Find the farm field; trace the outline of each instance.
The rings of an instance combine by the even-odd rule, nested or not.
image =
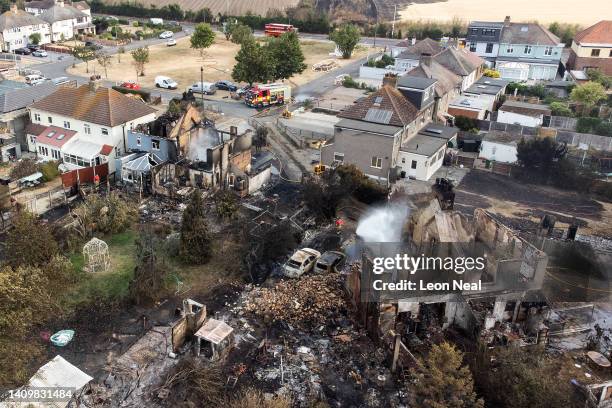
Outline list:
[[[190,48],[189,37],[178,39],[176,46],[168,47],[164,44],[160,44],[150,47],[150,62],[145,65],[145,77],[137,77],[130,53],[122,54],[120,64],[116,55],[113,56],[111,65],[108,69],[108,80],[118,83],[129,80],[136,81],[146,88],[153,88],[155,75],[169,76],[179,84],[179,90],[183,90],[200,79],[200,67],[204,66],[204,81],[213,82],[223,79],[231,79],[231,73],[239,46],[226,40],[220,33],[211,47],[205,51],[204,58],[200,57],[199,52]],[[294,86],[303,84],[325,73],[312,71],[312,64],[330,59],[329,54],[335,47],[333,43],[320,41],[306,40],[301,42],[305,56],[306,70],[300,75],[290,79],[290,83]],[[89,61],[89,73],[86,72],[86,63],[81,63],[67,71],[72,74],[86,77],[95,72],[105,78],[104,69],[95,61]],[[359,46],[350,60],[335,59],[340,66],[353,62],[367,54],[368,49]]]
[[[184,10],[189,10],[196,11],[205,8],[209,8],[214,15],[220,14],[241,15],[245,14],[249,11],[255,14],[266,15],[267,11],[274,9],[283,10],[288,7],[297,6],[298,0],[261,0],[257,1],[243,0],[145,0],[139,2],[146,6],[154,5],[158,8],[173,4],[178,4]],[[105,0],[105,4],[119,4],[125,0]]]
[[[609,0],[586,0],[580,3],[580,7],[576,7],[576,3],[571,0],[509,0],[493,4],[483,0],[449,0],[439,2],[415,3],[411,4],[400,11],[401,20],[426,20],[449,21],[456,17],[466,21],[480,20],[491,21],[503,21],[504,17],[509,15],[513,21],[530,21],[537,20],[542,23],[549,23],[554,21],[580,24],[586,26],[590,25],[601,20],[612,19],[612,8]]]

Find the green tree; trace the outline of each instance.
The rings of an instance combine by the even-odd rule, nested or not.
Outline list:
[[[223,32],[225,36],[226,40],[230,40],[233,34],[233,32],[234,28],[238,25],[237,20],[233,18],[229,18],[224,22],[223,27]]]
[[[550,108],[553,116],[563,116],[570,117],[574,116],[572,111],[565,102],[551,102],[550,104]]]
[[[112,64],[112,56],[105,53],[100,52],[96,54],[96,58],[99,65],[104,69],[105,77],[106,78],[108,78],[107,70]]]
[[[543,137],[526,140],[522,139],[517,146],[517,161],[522,167],[533,173],[537,173],[543,177],[547,177],[555,173],[555,168],[564,157],[567,152],[567,148],[563,145],[559,144],[551,138],[547,137]]]
[[[192,195],[189,203],[183,213],[181,228],[180,245],[179,253],[181,257],[186,263],[193,264],[204,264],[210,259],[211,253],[211,238],[205,218],[203,201],[200,190],[195,190]]]
[[[250,39],[241,44],[241,48],[235,56],[236,62],[232,72],[232,78],[238,82],[247,82],[250,86],[255,82],[265,82],[272,79],[275,66],[269,54],[268,48],[260,46],[254,39]]]
[[[474,389],[474,384],[469,367],[463,364],[463,354],[452,345],[446,342],[439,345],[434,345],[425,359],[418,360],[417,367],[410,371],[414,380],[407,384],[408,392],[414,406],[426,408],[481,408],[485,405],[482,399],[478,399]]]
[[[212,29],[209,24],[205,23],[200,23],[195,26],[194,32],[191,36],[190,43],[191,41],[191,48],[198,49],[201,57],[205,49],[210,47],[214,43],[215,35]]]
[[[274,64],[273,79],[287,79],[296,74],[302,73],[306,68],[304,55],[301,48],[298,36],[295,32],[290,32],[284,34],[277,38],[271,40],[268,46],[270,55]]]
[[[580,103],[584,105],[587,111],[589,110],[599,102],[606,99],[607,95],[604,87],[599,83],[590,81],[583,84],[576,86],[572,91],[570,95],[571,100]]]
[[[6,239],[6,255],[9,265],[15,268],[21,266],[44,266],[48,264],[59,251],[58,246],[48,225],[41,222],[32,214],[26,211],[20,211],[13,220],[13,227],[9,232]]]
[[[137,76],[144,76],[145,74],[144,69],[145,65],[149,62],[150,56],[149,50],[147,46],[141,47],[131,51],[131,55],[133,59],[133,63],[135,67],[137,72]]]
[[[605,89],[609,89],[612,85],[612,77],[608,75],[605,75],[604,73],[597,69],[587,69],[587,74],[589,78],[590,81],[593,81],[598,83],[602,85]]]
[[[81,46],[73,47],[72,54],[75,58],[80,60],[86,63],[86,73],[89,73],[89,62],[95,59],[95,50],[90,47]]]
[[[241,44],[245,41],[251,38],[253,34],[251,28],[243,24],[238,24],[234,26],[231,32],[231,41],[236,44]]]
[[[335,43],[342,54],[343,59],[350,59],[356,46],[359,42],[361,37],[360,36],[359,28],[355,25],[351,24],[345,24],[331,33],[329,39]]]
[[[34,45],[38,45],[40,43],[41,39],[41,34],[39,33],[31,33],[29,37],[29,42]]]

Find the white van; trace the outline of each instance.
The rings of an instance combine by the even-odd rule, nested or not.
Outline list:
[[[177,89],[178,85],[175,81],[168,77],[164,76],[157,76],[155,79],[155,86],[159,88],[172,89]]]
[[[149,19],[150,23],[151,23],[155,25],[163,25],[164,23],[163,19],[161,18],[151,18]]]
[[[25,82],[29,85],[36,85],[42,83],[46,81],[46,78],[40,75],[36,74],[30,74],[32,75],[27,75],[25,78]]]
[[[203,93],[209,95],[211,95],[215,93],[217,89],[215,84],[214,83],[206,82],[197,82],[199,83],[194,83],[189,89],[194,93]]]

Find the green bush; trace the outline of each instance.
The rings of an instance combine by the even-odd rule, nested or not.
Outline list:
[[[151,96],[150,92],[145,91],[141,90],[136,90],[128,88],[117,86],[113,86],[112,89],[113,89],[124,94],[133,94],[140,95],[145,102],[150,102],[151,98]]]
[[[43,175],[44,182],[45,181],[49,181],[53,180],[57,177],[59,176],[58,164],[60,164],[58,162],[54,161],[50,161],[40,165],[40,171]]]
[[[478,128],[478,124],[476,119],[474,119],[464,116],[456,116],[455,121],[455,126],[459,128],[460,130],[465,131],[471,131],[472,129],[476,129]]]
[[[360,87],[359,83],[352,78],[352,77],[349,76],[345,78],[344,79],[342,83],[343,86],[349,88],[354,88],[359,89]]]
[[[560,102],[551,102],[549,106],[550,106],[551,111],[553,116],[561,116],[570,117],[574,116],[572,111],[566,103]]]
[[[121,25],[129,25],[129,21],[125,19],[119,19],[118,22]]]
[[[133,27],[139,27],[139,25],[140,25],[138,21],[134,21],[132,24]]]
[[[580,133],[594,133],[594,130],[602,123],[601,119],[594,117],[581,117],[578,119],[576,131]]]

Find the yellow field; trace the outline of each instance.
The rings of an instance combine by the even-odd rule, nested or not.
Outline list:
[[[186,37],[177,40],[177,45],[169,48],[164,44],[160,44],[150,47],[150,62],[145,65],[145,77],[137,77],[135,68],[132,63],[132,59],[129,53],[122,54],[120,64],[115,54],[112,59],[112,64],[108,69],[108,80],[118,83],[129,80],[136,81],[146,88],[154,88],[154,78],[158,75],[169,76],[179,84],[179,90],[184,90],[192,84],[200,81],[200,67],[204,66],[204,82],[213,82],[223,79],[231,79],[231,73],[235,62],[234,58],[239,49],[238,45],[232,43],[219,34],[214,43],[205,53],[204,58],[200,57],[199,52],[190,48],[190,39]],[[301,75],[291,78],[292,85],[301,85],[324,73],[312,71],[311,65],[330,58],[329,53],[335,49],[334,43],[308,40],[302,42],[302,47],[305,57],[307,68]],[[72,74],[87,77],[95,72],[105,78],[104,69],[95,61],[89,61],[89,75],[83,62],[74,68],[70,68],[68,72]],[[346,65],[367,54],[367,49],[360,47],[355,51],[352,59],[348,60],[336,59],[338,65]]]
[[[542,23],[549,23],[554,21],[580,24],[586,26],[590,25],[601,20],[612,20],[612,6],[609,0],[587,0],[577,3],[573,0],[508,0],[500,2],[494,2],[482,0],[449,0],[444,2],[411,4],[400,12],[401,20],[426,20],[449,21],[456,17],[466,21],[503,21],[505,16],[509,15],[513,21],[531,21],[536,20]]]

